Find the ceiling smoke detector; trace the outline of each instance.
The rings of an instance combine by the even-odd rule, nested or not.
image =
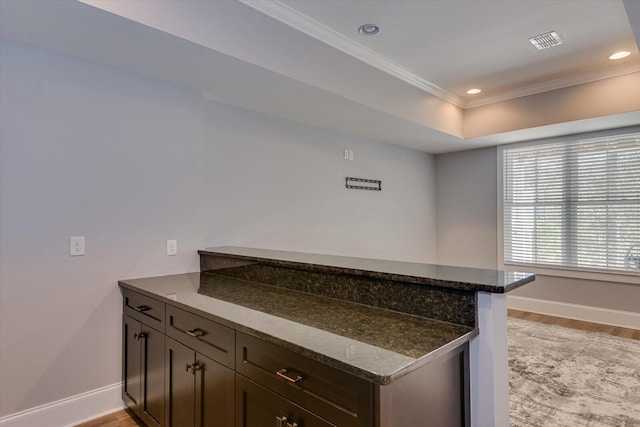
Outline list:
[[[548,48],[559,45],[563,43],[563,41],[560,37],[555,31],[552,31],[547,33],[536,36],[528,39],[539,51]]]

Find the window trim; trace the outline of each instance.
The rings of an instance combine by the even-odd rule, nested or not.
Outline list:
[[[497,253],[498,269],[514,271],[526,271],[541,275],[574,278],[590,280],[626,283],[640,286],[640,273],[628,272],[619,270],[610,271],[580,267],[538,265],[514,262],[505,262],[504,255],[504,167],[504,151],[511,148],[524,147],[554,143],[613,136],[628,133],[640,132],[640,125],[628,127],[611,129],[600,131],[568,135],[564,136],[504,144],[497,147],[497,237]]]

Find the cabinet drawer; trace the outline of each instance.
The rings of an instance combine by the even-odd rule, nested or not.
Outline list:
[[[164,332],[165,328],[165,304],[160,301],[133,291],[123,288],[123,310],[125,314],[160,331]]]
[[[288,427],[336,427],[287,400],[275,394],[255,383],[236,374],[236,427],[262,427],[267,426]]]
[[[373,421],[373,386],[369,382],[259,339],[238,332],[236,339],[236,371],[310,411],[341,427],[360,427],[371,426]]]
[[[223,365],[233,369],[235,364],[235,331],[232,329],[181,309],[168,305],[166,310],[168,320],[166,330],[167,335],[210,358]]]

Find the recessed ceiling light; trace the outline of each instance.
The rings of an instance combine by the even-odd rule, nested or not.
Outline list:
[[[621,51],[613,54],[608,57],[609,59],[614,60],[624,58],[630,55],[630,52],[628,51]]]
[[[375,35],[379,33],[380,29],[377,25],[373,24],[364,24],[359,27],[358,30],[359,33],[366,36],[370,36]]]
[[[482,90],[478,88],[472,88],[474,89],[469,89],[467,92],[467,94],[477,94],[481,92]]]

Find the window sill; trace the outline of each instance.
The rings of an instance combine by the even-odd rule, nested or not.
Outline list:
[[[628,272],[620,271],[604,272],[600,270],[578,269],[562,267],[556,267],[542,266],[530,264],[516,263],[504,263],[499,268],[512,271],[524,271],[533,273],[538,275],[564,277],[589,280],[624,283],[640,286],[640,272]]]

